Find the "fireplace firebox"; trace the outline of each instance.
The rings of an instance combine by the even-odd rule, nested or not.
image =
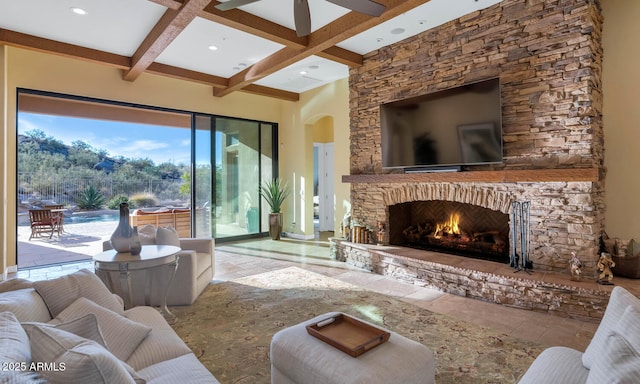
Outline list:
[[[406,202],[389,206],[389,244],[428,250],[506,263],[510,263],[510,236],[509,215],[498,211],[471,204],[440,200]]]

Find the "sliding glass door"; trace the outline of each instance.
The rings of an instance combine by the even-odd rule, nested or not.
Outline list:
[[[29,239],[28,210],[55,203],[63,205],[66,213],[66,230],[50,242],[61,249],[72,236],[87,240],[87,252],[77,245],[68,256],[92,257],[90,241],[102,242],[115,230],[119,202],[128,200],[132,213],[190,211],[190,222],[181,222],[191,237],[214,237],[221,241],[260,236],[268,231],[268,207],[263,207],[258,194],[258,187],[262,181],[277,176],[276,147],[277,124],[68,95],[20,89],[18,100],[18,141],[17,156],[18,215],[16,219],[20,235],[18,239],[18,262],[20,268],[28,253],[37,256],[38,240]],[[59,260],[48,260],[51,264],[71,260],[67,257]],[[92,233],[92,237],[77,237],[84,232]],[[95,233],[99,226],[105,227],[103,233]]]
[[[266,216],[263,211],[258,193],[258,187],[264,179],[272,177],[274,163],[272,159],[275,125],[267,123],[219,117],[215,119],[215,167],[217,176],[216,189],[216,213],[215,238],[220,239],[231,239],[248,235],[255,235],[265,231],[268,225],[259,219]]]
[[[194,192],[193,196],[195,209],[195,237],[206,237],[213,236],[213,226],[215,211],[215,171],[212,166],[213,148],[212,144],[213,120],[212,116],[199,114],[194,116],[194,131],[193,162],[194,166],[192,184]]]

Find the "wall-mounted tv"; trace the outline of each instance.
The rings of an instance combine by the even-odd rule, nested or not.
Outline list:
[[[491,164],[501,163],[503,159],[502,144],[502,121],[500,83],[499,77],[428,94],[383,104],[380,108],[383,168],[432,169],[437,170],[446,167],[458,167],[468,165]]]

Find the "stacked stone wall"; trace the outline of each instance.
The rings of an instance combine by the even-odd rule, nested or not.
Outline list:
[[[506,0],[489,8],[476,12],[400,42],[373,52],[366,57],[362,66],[350,69],[351,174],[382,173],[382,164],[379,108],[382,104],[499,76],[501,83],[504,164],[485,168],[537,169],[542,168],[603,167],[602,86],[601,78],[602,56],[601,35],[603,22],[599,2],[595,0]],[[476,165],[473,170],[484,169]]]
[[[604,229],[604,187],[601,74],[602,56],[601,35],[603,22],[599,2],[595,0],[505,0],[491,7],[471,14],[367,55],[361,67],[350,69],[351,175],[383,174],[402,171],[382,169],[380,118],[379,109],[381,104],[499,76],[501,83],[504,164],[466,167],[468,171],[518,169],[598,168],[601,172],[597,182],[463,183],[401,185],[381,182],[351,184],[352,216],[356,223],[375,229],[379,221],[388,223],[388,203],[392,200],[418,200],[434,188],[457,190],[446,200],[458,201],[475,187],[481,191],[473,196],[490,195],[504,200],[498,203],[487,200],[476,204],[501,211],[513,201],[531,201],[531,226],[530,257],[536,269],[565,272],[572,252],[576,252],[584,263],[586,275],[595,279],[600,237]]]

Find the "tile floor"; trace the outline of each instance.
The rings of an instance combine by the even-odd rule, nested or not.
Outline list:
[[[391,278],[356,269],[342,263],[329,259],[329,244],[326,238],[313,241],[305,241],[286,238],[280,241],[265,239],[216,244],[216,267],[214,283],[288,267],[296,266],[401,299],[432,311],[444,314],[491,328],[525,339],[548,345],[563,345],[584,351],[597,327],[596,323],[584,322],[475,300],[444,293],[428,288],[418,287],[399,282]],[[25,269],[18,272],[15,276],[32,280],[48,279],[69,273],[81,268],[93,269],[92,262],[80,262],[41,268]]]

